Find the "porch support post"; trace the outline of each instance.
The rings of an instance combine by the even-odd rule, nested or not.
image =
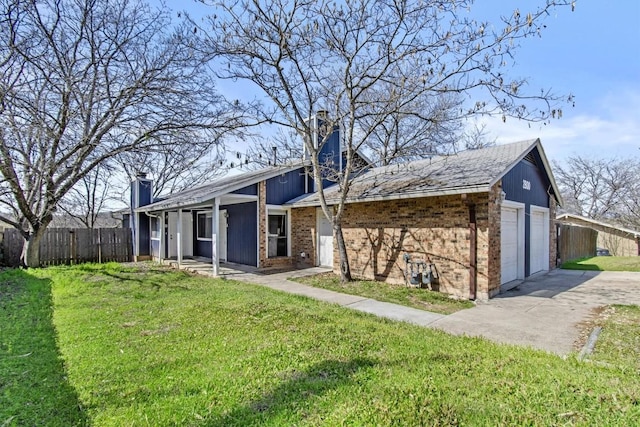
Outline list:
[[[164,257],[164,252],[165,234],[164,236],[165,230],[165,212],[161,212],[157,218],[158,226],[159,237],[158,260],[161,264]]]
[[[215,197],[214,202],[212,209],[212,271],[214,276],[219,276],[219,241],[218,237],[219,233],[219,215],[220,199]]]
[[[177,259],[178,267],[180,267],[182,262],[182,231],[183,233],[182,226],[182,210],[181,207],[178,211],[177,228],[176,239],[177,237]]]

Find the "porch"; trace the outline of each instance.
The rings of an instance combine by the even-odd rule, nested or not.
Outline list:
[[[258,268],[251,266],[241,264],[221,262],[218,269],[217,276],[214,273],[212,259],[204,257],[195,257],[191,258],[184,258],[178,263],[177,259],[168,259],[162,260],[163,264],[168,265],[174,268],[180,269],[206,276],[246,281],[256,283],[263,283],[266,277],[271,278],[276,281],[285,280],[290,277],[302,277],[331,272],[332,268],[322,267],[317,267],[298,269],[293,267],[279,268]]]

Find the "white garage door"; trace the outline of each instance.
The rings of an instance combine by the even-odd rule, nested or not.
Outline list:
[[[318,243],[318,263],[320,266],[331,267],[333,266],[333,241],[332,224],[325,216],[322,210],[318,207],[317,211]]]
[[[503,207],[501,213],[501,284],[502,284],[518,279],[518,209]]]
[[[530,233],[530,274],[549,269],[548,268],[548,262],[546,254],[546,243],[549,237],[545,235],[545,213],[541,211],[536,211],[532,210],[530,218],[531,218]]]

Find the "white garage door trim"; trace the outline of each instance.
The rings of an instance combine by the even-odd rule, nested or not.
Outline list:
[[[529,264],[530,268],[529,275],[544,271],[548,271],[549,267],[549,209],[547,208],[531,205],[530,228],[530,255]],[[540,224],[540,218],[542,222]]]
[[[502,205],[500,226],[501,230],[501,286],[507,283],[511,283],[515,281],[524,279],[524,271],[525,249],[524,245],[525,237],[524,219],[525,209],[525,205],[521,203],[509,201],[503,201]],[[513,240],[509,241],[509,236],[506,240],[502,234],[503,224],[503,216],[502,211],[512,212],[515,211],[517,220],[515,236],[511,236],[517,241],[515,243],[516,249],[514,254],[513,250]],[[516,264],[505,265],[506,260],[512,260]],[[511,248],[506,251],[506,246]]]
[[[317,208],[316,214],[317,220],[317,254],[318,252],[317,266],[333,267],[333,229],[330,221],[325,216],[321,208]]]

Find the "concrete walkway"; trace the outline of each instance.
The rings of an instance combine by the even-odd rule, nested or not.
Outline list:
[[[305,285],[287,279],[289,278],[310,276],[331,271],[331,269],[319,267],[269,274],[264,274],[253,271],[243,271],[234,269],[230,266],[223,266],[219,272],[222,277],[251,283],[268,287],[277,290],[293,294],[301,295],[360,311],[369,313],[392,320],[409,322],[421,326],[428,326],[446,315],[439,314],[391,303],[383,302],[368,298],[346,294]],[[212,270],[210,264],[189,260],[183,260],[182,268],[205,275],[212,276]],[[172,266],[178,266],[173,261]]]
[[[473,308],[459,311],[450,315],[437,314],[404,306],[312,287],[288,280],[288,278],[314,275],[330,270],[323,268],[315,268],[270,274],[262,274],[223,267],[221,273],[223,277],[252,283],[289,293],[301,295],[390,319],[438,329],[456,335],[480,336],[496,342],[532,347],[561,355],[565,355],[575,350],[575,343],[579,336],[579,324],[590,318],[595,308],[609,304],[640,304],[640,273],[593,272],[558,270],[528,279],[513,289],[486,302],[480,302]],[[186,261],[181,267],[203,274],[211,275],[210,265]]]

